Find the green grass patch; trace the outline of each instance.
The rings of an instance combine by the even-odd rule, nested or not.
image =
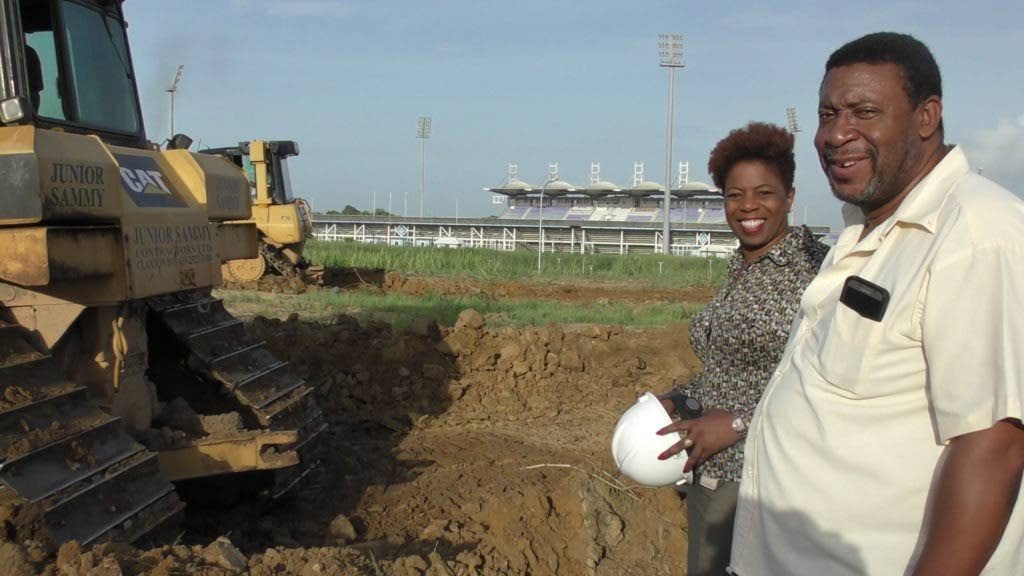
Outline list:
[[[286,295],[227,290],[218,294],[236,314],[243,316],[257,315],[283,317],[294,312],[309,320],[327,320],[337,314],[348,314],[356,317],[386,321],[401,331],[418,319],[430,319],[452,327],[461,311],[472,308],[487,316],[489,325],[530,325],[541,326],[549,323],[570,324],[610,324],[638,327],[662,326],[687,320],[703,307],[703,303],[657,303],[639,304],[628,302],[568,306],[563,302],[540,300],[497,300],[476,296],[457,296],[386,294],[363,292],[334,292],[323,290],[297,295]]]
[[[304,255],[315,264],[330,267],[384,269],[406,274],[439,277],[467,277],[480,280],[520,279],[531,276],[550,279],[641,280],[649,285],[683,287],[720,285],[726,273],[727,263],[724,259],[638,254],[616,255],[607,254],[587,255],[564,253],[544,253],[541,274],[537,273],[537,256],[535,252],[521,251],[509,252],[475,248],[443,249],[428,247],[401,247],[345,241],[339,242],[309,241]]]

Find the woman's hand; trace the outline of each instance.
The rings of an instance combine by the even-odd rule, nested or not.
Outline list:
[[[659,459],[665,460],[684,450],[688,451],[688,459],[682,471],[689,472],[715,454],[737,443],[743,436],[732,429],[732,423],[736,416],[732,413],[721,409],[707,409],[700,418],[676,421],[656,432],[660,435],[678,432],[684,439],[674,444],[659,455]]]

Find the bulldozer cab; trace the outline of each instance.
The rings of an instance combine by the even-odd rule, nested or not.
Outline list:
[[[244,170],[249,179],[254,205],[291,205],[295,200],[292,189],[288,167],[288,158],[299,154],[298,144],[293,141],[270,141],[254,140],[247,142],[242,142],[236,147],[204,149],[199,153],[220,155],[229,159]]]
[[[0,0],[0,121],[5,125],[27,124],[81,134],[95,134],[109,144],[139,148],[147,145],[120,0]]]

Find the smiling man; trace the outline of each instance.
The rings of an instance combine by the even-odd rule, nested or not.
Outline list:
[[[819,92],[819,125],[815,139],[820,161],[835,195],[844,202],[845,230],[803,297],[785,353],[765,391],[749,429],[734,533],[732,568],[739,576],[825,574],[1018,575],[1024,563],[1024,498],[1019,498],[1024,467],[1024,431],[1021,424],[1024,384],[1024,313],[1024,203],[1002,188],[974,173],[961,148],[943,143],[941,76],[929,48],[907,34],[877,33],[849,42],[830,56]]]

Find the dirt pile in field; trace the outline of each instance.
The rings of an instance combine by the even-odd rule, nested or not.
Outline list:
[[[329,424],[319,455],[320,466],[294,498],[270,509],[251,504],[190,514],[180,545],[145,551],[122,547],[97,548],[85,553],[72,547],[54,559],[32,558],[24,542],[10,547],[37,574],[293,574],[301,576],[367,574],[403,576],[648,575],[681,573],[686,551],[683,506],[673,490],[633,488],[616,473],[607,448],[617,416],[644,390],[662,390],[692,373],[695,364],[682,326],[642,331],[603,326],[567,330],[560,327],[491,329],[477,312],[465,311],[454,328],[423,321],[405,332],[394,332],[389,325],[340,316],[325,325],[304,322],[293,316],[284,321],[256,317],[250,327],[316,389]]]
[[[266,276],[255,282],[226,282],[221,288],[229,290],[253,290],[272,293],[295,294],[318,290],[360,290],[391,294],[403,294],[413,296],[435,295],[442,296],[474,296],[486,299],[539,299],[582,304],[598,304],[613,301],[625,301],[637,303],[676,302],[684,301],[699,302],[709,300],[714,294],[714,287],[657,288],[639,285],[635,282],[609,281],[604,283],[588,280],[585,284],[568,280],[555,282],[488,281],[465,278],[442,278],[410,276],[396,272],[377,269],[328,268],[323,271],[322,285],[308,285],[298,279],[272,275]]]
[[[356,550],[342,548],[322,549],[270,549],[247,557],[234,546],[228,538],[221,537],[205,545],[172,545],[146,550],[140,550],[125,544],[101,544],[84,551],[77,542],[65,543],[54,556],[46,554],[44,548],[31,541],[20,546],[8,541],[0,541],[0,576],[23,576],[37,574],[60,576],[168,576],[176,575],[225,576],[243,573],[255,576],[267,576],[281,574],[312,576],[353,576],[373,573],[373,564]]]
[[[225,281],[221,287],[230,290],[243,290],[287,294],[302,294],[310,288],[300,278],[275,275],[268,275],[262,277],[255,281],[247,282],[239,282]]]
[[[395,272],[387,272],[380,286],[386,293],[399,293],[417,296],[432,294],[446,296],[477,296],[494,299],[539,299],[582,304],[599,304],[611,301],[646,302],[678,302],[682,301],[701,302],[713,297],[714,287],[657,288],[641,285],[636,282],[608,281],[603,283],[590,280],[584,283],[575,282],[571,280],[527,282],[517,280],[503,281],[485,281],[463,278],[439,278],[408,276]]]
[[[343,315],[324,327],[300,322],[257,319],[252,327],[311,382],[319,384],[332,426],[320,477],[313,483],[333,488],[304,494],[296,507],[282,515],[269,534],[249,534],[257,546],[292,540],[301,547],[333,541],[323,529],[340,516],[354,528],[355,539],[348,547],[368,551],[395,575],[430,573],[432,551],[446,561],[452,574],[677,574],[685,553],[682,506],[672,490],[629,489],[615,473],[608,452],[611,430],[619,414],[644,390],[662,390],[693,372],[686,331],[679,327],[637,332],[616,327],[590,327],[568,331],[558,327],[489,329],[482,315],[466,310],[451,329],[425,321],[400,334],[384,324],[362,323]]]
[[[324,289],[338,290],[363,289],[380,290],[385,283],[385,271],[380,269],[335,268],[329,266],[323,270],[318,283],[309,277],[305,279],[294,277],[287,277],[274,274],[263,276],[258,281],[244,282],[235,282],[225,280],[221,288],[228,290],[242,290],[286,294],[297,294]]]

